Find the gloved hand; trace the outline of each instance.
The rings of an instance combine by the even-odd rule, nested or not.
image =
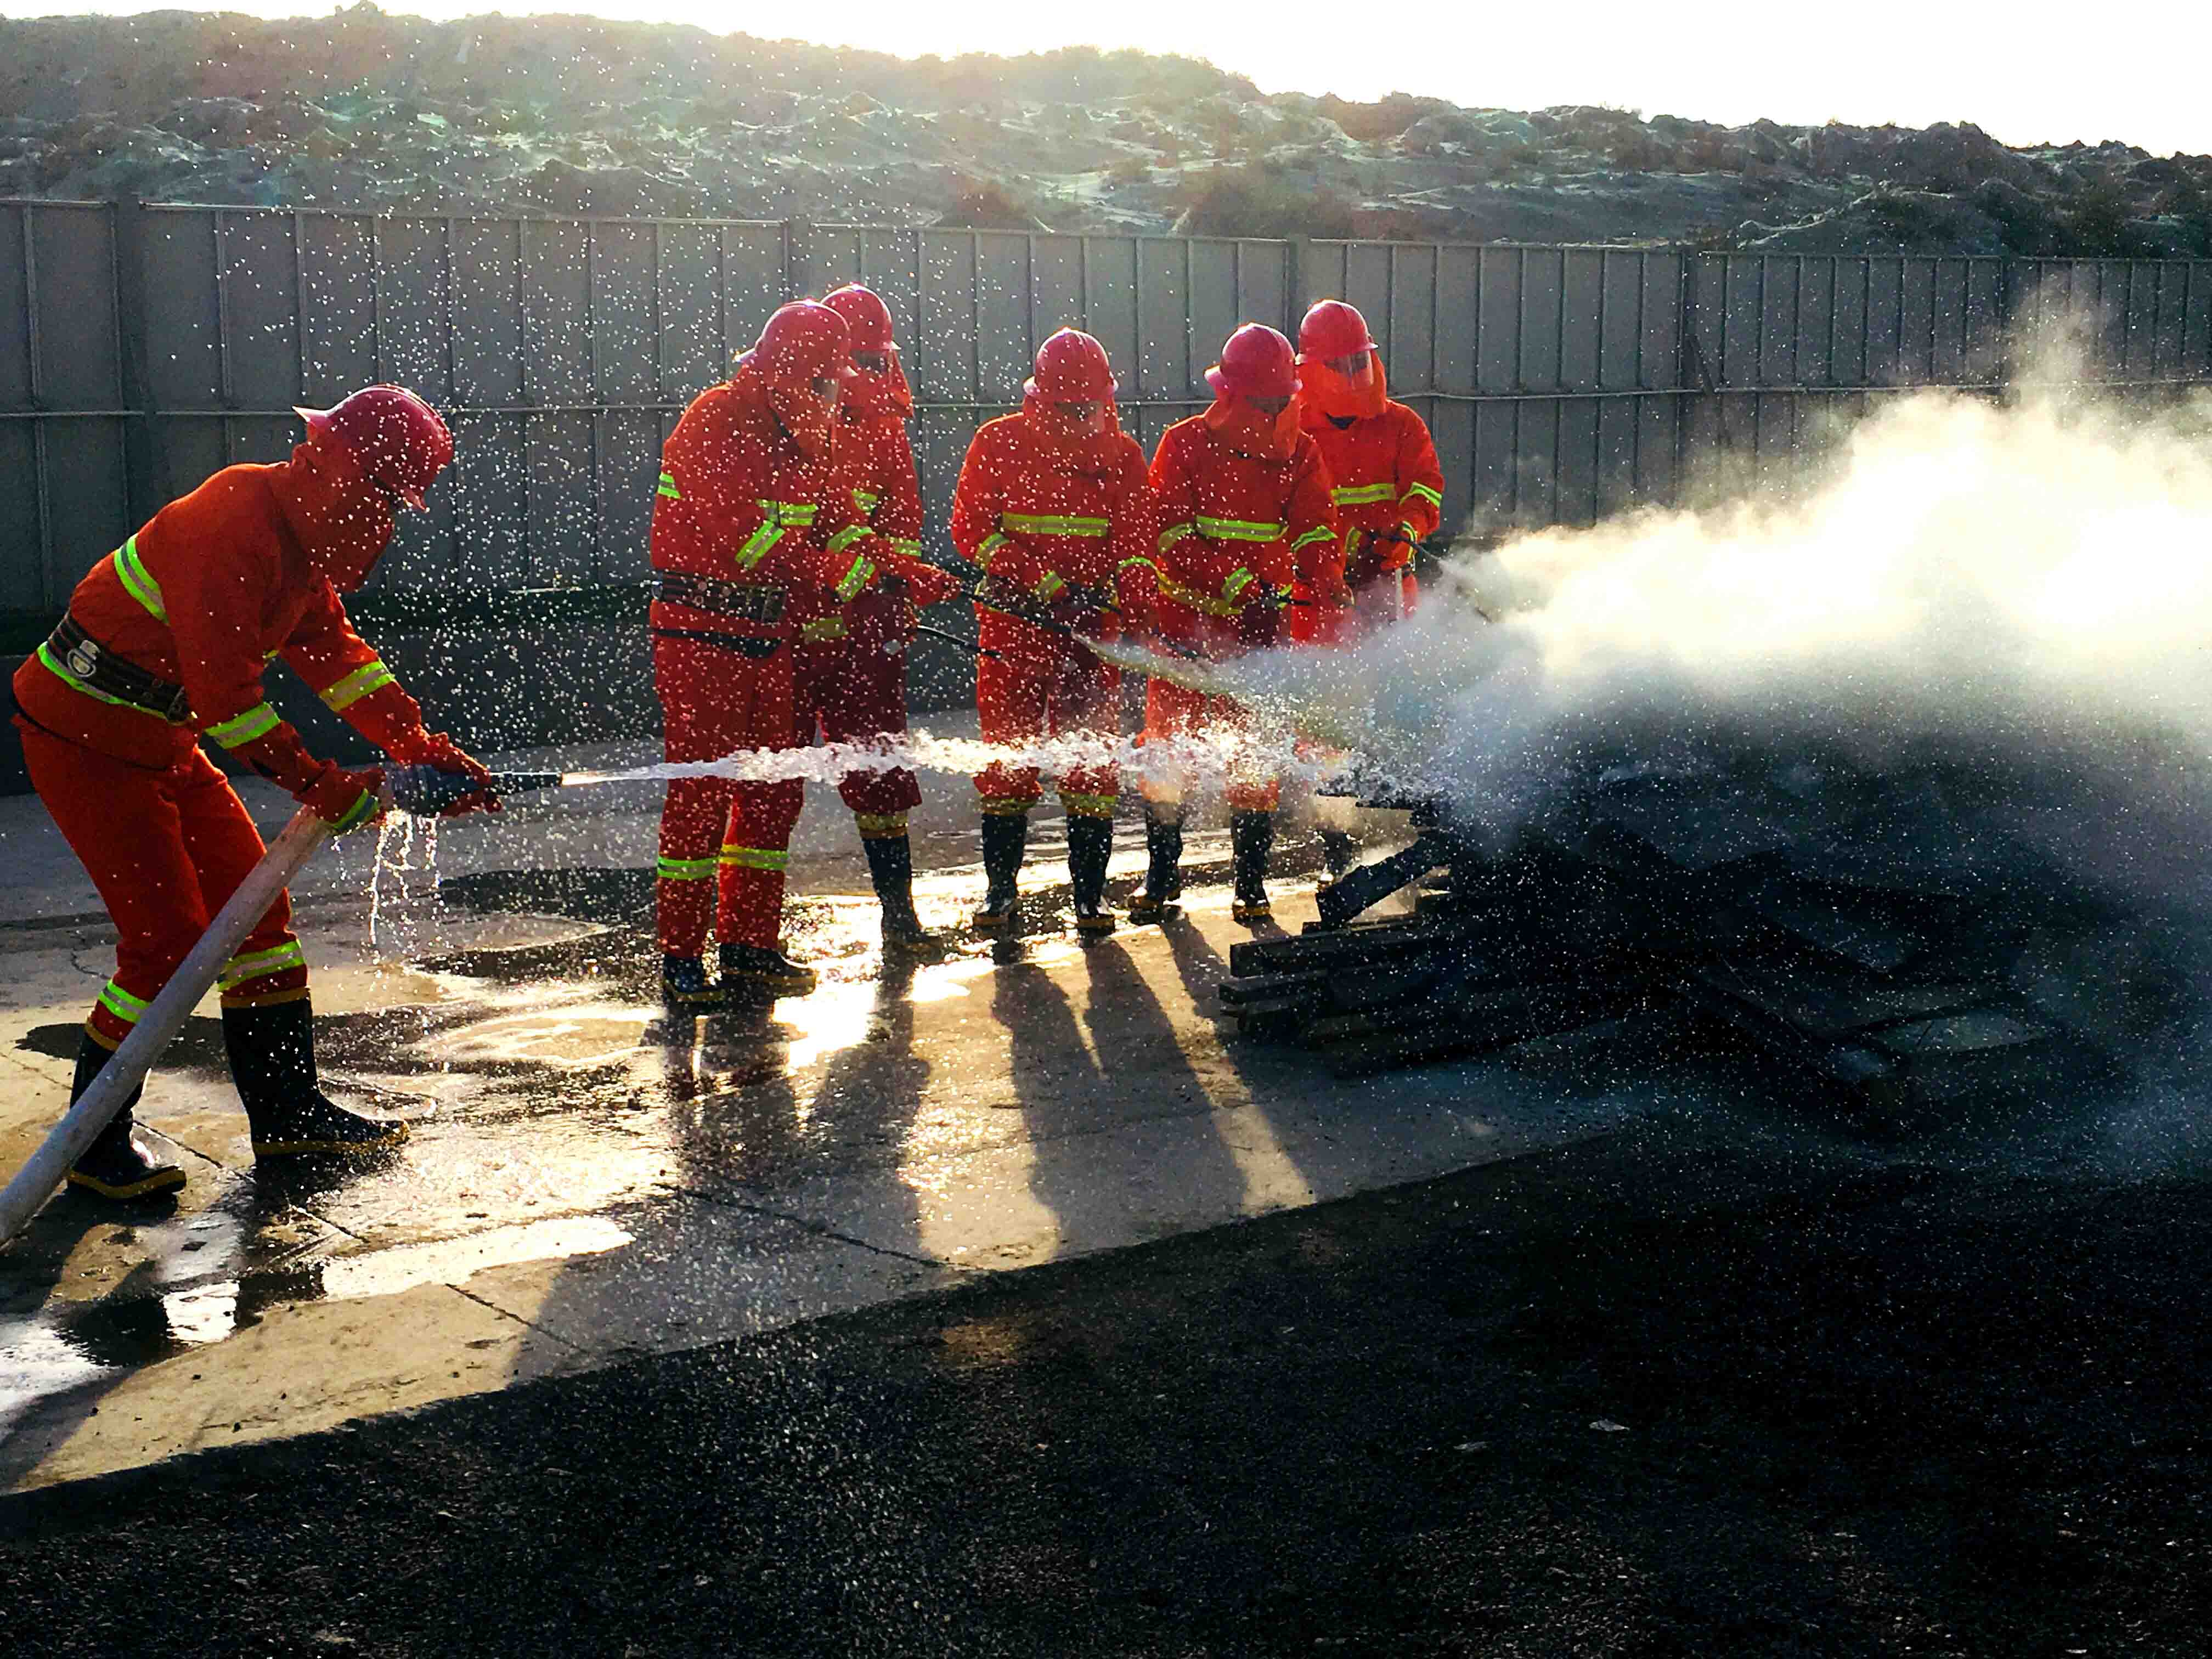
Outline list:
[[[1283,611],[1277,594],[1272,590],[1262,590],[1238,611],[1235,618],[1237,640],[1246,649],[1264,649],[1274,646],[1281,638]]]
[[[922,559],[902,554],[879,555],[877,562],[905,586],[909,600],[920,610],[957,598],[963,590],[957,577]]]
[[[295,797],[340,834],[380,819],[383,815],[384,775],[380,769],[345,769],[328,762]]]
[[[1359,532],[1354,538],[1342,573],[1344,580],[1352,586],[1362,586],[1374,579],[1380,571],[1384,545],[1377,532]]]
[[[446,733],[434,733],[419,729],[387,745],[387,753],[402,765],[426,764],[440,771],[459,774],[488,787],[494,781],[494,775]],[[502,804],[487,787],[461,797],[440,815],[446,817],[459,817],[473,811],[499,811]]]

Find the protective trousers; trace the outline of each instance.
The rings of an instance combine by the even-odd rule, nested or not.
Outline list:
[[[110,1049],[118,1046],[265,850],[244,804],[204,752],[196,749],[173,768],[149,770],[64,740],[18,717],[25,760],[33,787],[93,881],[118,931],[117,968],[86,1024],[94,1039]],[[307,995],[307,972],[301,945],[289,927],[289,895],[280,895],[224,969],[220,982],[226,1008],[294,1000]]]
[[[708,777],[673,780],[668,787],[660,832],[657,889],[659,945],[666,956],[701,956],[711,919],[718,941],[775,949],[780,930],[789,837],[803,801],[799,781],[750,781]],[[763,657],[697,641],[658,638],[654,641],[655,682],[664,709],[665,754],[670,763],[713,762],[741,750],[783,750],[793,747],[792,653],[785,644]]]
[[[1120,671],[1074,644],[998,617],[985,617],[981,634],[984,646],[1004,653],[977,659],[977,696],[981,738],[988,744],[1022,746],[1062,736],[1090,735],[1109,739],[1119,734]],[[1041,798],[1039,769],[996,762],[979,774],[975,781],[986,814],[1027,812]],[[1111,818],[1118,791],[1118,770],[1111,764],[1071,768],[1056,781],[1065,807],[1070,816]]]
[[[863,742],[882,736],[903,736],[908,730],[903,641],[894,635],[884,642],[867,636],[803,643],[795,647],[793,669],[798,743],[804,747],[813,741],[817,726],[826,742]],[[921,793],[914,773],[902,768],[888,770],[849,772],[839,781],[839,795],[860,821],[863,836],[902,834],[904,815],[921,802]]]
[[[1231,698],[1201,693],[1154,678],[1148,684],[1144,743],[1170,744],[1187,739],[1207,739],[1219,733],[1248,734],[1254,729],[1250,710]],[[1279,780],[1246,762],[1233,762],[1225,797],[1235,811],[1273,811],[1279,802]],[[1180,803],[1190,781],[1186,771],[1171,767],[1164,774],[1156,769],[1150,771],[1141,788],[1146,800],[1164,805]]]

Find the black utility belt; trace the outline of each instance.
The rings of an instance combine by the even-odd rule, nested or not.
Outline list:
[[[710,612],[727,618],[773,627],[781,621],[786,605],[786,591],[779,585],[735,583],[686,571],[655,571],[653,574],[653,592],[659,600]]]
[[[156,715],[173,724],[185,725],[191,717],[185,688],[160,678],[108,650],[89,635],[74,617],[67,614],[48,639],[46,649],[80,688]]]

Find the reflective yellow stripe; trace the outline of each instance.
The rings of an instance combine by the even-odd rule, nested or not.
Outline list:
[[[1395,485],[1387,482],[1364,486],[1335,488],[1331,490],[1331,500],[1339,506],[1349,506],[1373,504],[1393,500],[1395,494]]]
[[[988,570],[997,550],[1006,544],[1008,538],[1004,535],[994,532],[986,537],[977,550],[973,561],[978,568]]]
[[[155,618],[166,624],[167,617],[162,591],[146,569],[137,552],[134,534],[112,555],[112,562],[119,580],[134,599]]]
[[[276,712],[264,702],[229,720],[217,723],[207,728],[208,734],[226,748],[235,749],[257,740],[276,729],[283,722]]]
[[[1209,615],[1219,617],[1231,617],[1237,615],[1238,607],[1224,600],[1213,599],[1186,587],[1164,575],[1159,583],[1162,592],[1173,601]]]
[[[377,797],[364,790],[351,806],[333,823],[333,830],[340,833],[349,830],[365,821],[374,813],[377,806]]]
[[[81,680],[52,654],[47,644],[41,642],[36,653],[39,661],[75,690],[102,702],[131,710],[157,720],[166,720],[165,716],[96,690]]]
[[[246,981],[305,966],[303,948],[296,939],[289,943],[261,951],[242,954],[233,957],[222,971],[219,983],[225,990]]]
[[[1334,539],[1334,532],[1325,526],[1317,526],[1310,530],[1294,541],[1291,549],[1293,552],[1310,544]]]
[[[854,526],[836,532],[828,542],[828,550],[834,553],[843,551],[864,538],[876,533],[870,526]]]
[[[902,555],[918,557],[922,553],[922,544],[921,541],[893,538],[887,538],[892,550]]]
[[[1201,533],[1212,539],[1266,542],[1280,538],[1286,527],[1279,523],[1264,523],[1212,518],[1200,514],[1195,520],[1196,528]]]
[[[1066,580],[1055,572],[1048,572],[1035,586],[1032,590],[1033,596],[1042,601],[1048,601],[1066,586]]]
[[[725,843],[720,851],[720,862],[738,867],[780,872],[787,867],[789,855],[787,850],[743,847]]]
[[[855,823],[860,834],[865,838],[881,839],[904,837],[908,833],[908,814],[902,812],[879,815],[863,813],[855,813]]]
[[[100,1005],[118,1018],[128,1024],[135,1024],[150,1004],[123,990],[116,981],[111,980],[103,988],[98,999]]]
[[[1233,602],[1243,591],[1258,578],[1249,568],[1238,568],[1231,572],[1224,580],[1223,596],[1225,600]]]
[[[756,566],[781,539],[785,532],[783,526],[771,520],[763,524],[739,548],[735,556],[735,562],[741,569],[750,569]]]
[[[1162,532],[1158,539],[1158,550],[1164,553],[1178,542],[1197,532],[1197,526],[1189,522],[1183,522],[1169,527]]]
[[[715,874],[718,861],[712,858],[696,860],[675,860],[664,855],[658,859],[657,873],[661,879],[681,881],[708,879]]]
[[[1001,515],[1000,525],[1002,530],[1013,533],[1089,538],[1103,538],[1110,533],[1110,521],[1103,519],[1060,515],[1045,515],[1008,513]]]
[[[1146,556],[1133,556],[1122,561],[1116,568],[1118,571],[1139,566],[1150,568],[1158,573],[1161,568],[1154,559]]]
[[[334,711],[340,711],[384,685],[396,684],[396,677],[380,659],[362,666],[321,692],[321,699]]]
[[[880,497],[873,493],[855,488],[851,493],[854,506],[866,514],[872,514],[880,502]]]
[[[816,641],[845,637],[848,631],[845,619],[841,616],[831,616],[807,622],[801,626],[800,637],[803,641]]]
[[[819,510],[818,504],[811,502],[790,502],[761,500],[757,504],[774,522],[785,526],[811,526]]]
[[[835,591],[840,601],[848,601],[857,595],[876,574],[877,568],[865,555],[856,556],[852,564],[837,584]]]
[[[677,500],[682,499],[680,491],[672,473],[665,471],[659,475],[658,495]]]
[[[1067,812],[1074,816],[1107,817],[1112,817],[1118,798],[1117,794],[1085,794],[1071,793],[1062,791],[1061,800]]]
[[[1409,500],[1419,497],[1442,509],[1443,497],[1440,491],[1417,482],[1409,485],[1401,501]]]

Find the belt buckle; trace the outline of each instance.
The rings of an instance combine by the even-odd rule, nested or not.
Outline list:
[[[100,649],[97,643],[89,638],[81,636],[68,647],[64,653],[64,663],[73,675],[82,680],[90,681],[100,671]]]

